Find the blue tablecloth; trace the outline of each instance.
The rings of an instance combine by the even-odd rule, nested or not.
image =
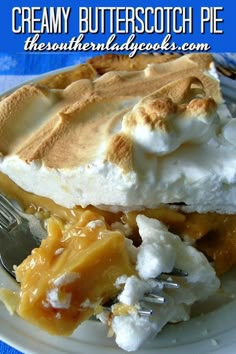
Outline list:
[[[22,353],[13,348],[3,342],[0,341],[0,354],[19,354]]]
[[[0,94],[23,82],[31,79],[38,75],[54,70],[78,64],[88,59],[88,56],[81,56],[77,53],[51,53],[49,54],[45,53],[41,54],[25,53],[0,53]],[[236,53],[228,53],[226,54],[216,54],[215,57],[218,62],[235,70],[236,66]],[[16,354],[21,353],[0,341],[0,354]]]

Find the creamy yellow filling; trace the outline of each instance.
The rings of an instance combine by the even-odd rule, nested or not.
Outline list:
[[[42,242],[41,246],[33,251],[16,270],[16,275],[21,287],[19,298],[12,294],[6,302],[6,293],[2,294],[5,303],[11,307],[12,298],[17,312],[21,317],[53,334],[68,335],[82,322],[98,311],[105,302],[115,297],[120,290],[114,286],[116,279],[120,276],[125,274],[129,276],[136,273],[135,266],[130,258],[126,245],[125,235],[118,227],[114,230],[113,224],[117,222],[127,226],[130,231],[129,236],[137,246],[141,241],[136,222],[136,215],[142,214],[159,220],[166,224],[171,231],[194,241],[197,248],[203,251],[214,262],[216,271],[220,274],[231,268],[236,262],[236,215],[220,215],[215,213],[201,214],[195,213],[187,214],[165,207],[125,213],[114,213],[97,209],[91,206],[84,209],[80,207],[68,209],[58,205],[49,199],[26,192],[13,183],[8,177],[0,172],[0,190],[9,197],[18,201],[28,213],[34,213],[39,217],[45,219],[49,236]],[[130,309],[118,307],[117,312],[126,312]]]

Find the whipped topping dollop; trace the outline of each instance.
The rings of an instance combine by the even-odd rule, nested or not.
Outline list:
[[[138,272],[137,276],[127,277],[123,276],[117,279],[116,286],[119,287],[123,285],[123,289],[118,297],[121,304],[129,306],[129,309],[126,315],[115,315],[112,320],[111,325],[117,344],[123,349],[129,351],[134,351],[138,349],[144,341],[155,336],[163,327],[166,323],[171,322],[184,321],[189,319],[189,310],[191,305],[198,300],[203,300],[215,293],[219,287],[220,282],[216,275],[214,270],[204,255],[193,247],[184,242],[176,235],[169,232],[165,225],[157,220],[148,218],[142,215],[137,215],[137,222],[142,239],[142,243],[136,252],[136,268]],[[179,283],[180,287],[177,289],[170,289],[157,286],[156,277],[163,273],[172,271],[174,267],[181,269],[188,273],[188,277],[171,277],[173,281]],[[149,292],[160,295],[165,297],[167,303],[161,304],[154,304],[146,303],[146,307],[151,308],[153,312],[152,316],[144,316],[140,315],[139,311],[142,307],[144,295]],[[104,319],[102,315],[99,318]]]

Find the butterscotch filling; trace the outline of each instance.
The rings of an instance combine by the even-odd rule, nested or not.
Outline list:
[[[131,231],[129,237],[132,238],[136,246],[140,241],[136,220],[137,214],[142,214],[148,217],[157,219],[167,225],[171,231],[195,242],[196,247],[206,254],[211,261],[213,261],[217,274],[221,274],[229,270],[236,262],[236,215],[232,215],[213,213],[199,214],[201,213],[186,213],[164,207],[156,209],[148,209],[123,213],[114,213],[90,206],[86,208],[79,207],[68,209],[55,203],[50,199],[32,194],[23,190],[8,178],[7,176],[0,172],[0,190],[13,199],[17,200],[26,211],[34,213],[47,211],[47,214],[56,216],[65,222],[75,222],[86,211],[92,211],[103,217],[106,222],[110,225],[116,222],[127,224]]]
[[[235,240],[236,226],[236,215],[220,215],[215,213],[201,214],[196,213],[186,214],[166,207],[125,213],[113,213],[97,209],[93,207],[67,209],[58,205],[46,198],[37,196],[24,191],[11,181],[8,177],[0,173],[0,189],[11,198],[16,199],[26,211],[45,219],[47,224],[48,237],[42,241],[41,246],[33,251],[16,270],[16,278],[21,284],[21,288],[17,312],[20,316],[52,334],[63,335],[69,335],[82,322],[100,311],[102,305],[117,295],[121,291],[114,285],[117,278],[124,275],[128,276],[136,274],[135,264],[133,264],[127,248],[125,238],[129,236],[137,246],[141,242],[136,221],[137,214],[142,214],[151,218],[157,219],[167,225],[170,231],[195,242],[195,246],[203,252],[213,262],[217,273],[220,274],[230,269],[236,262],[236,244]],[[128,231],[125,237],[121,227],[114,231],[116,223],[125,227]]]
[[[125,239],[119,231],[110,231],[100,215],[87,210],[81,216],[78,222],[66,228],[59,222],[52,218],[48,222],[48,238],[42,241],[40,248],[34,250],[30,256],[17,268],[16,273],[17,280],[21,283],[21,292],[20,301],[17,311],[20,316],[53,334],[68,335],[83,321],[87,319],[95,312],[97,307],[117,295],[118,289],[114,286],[116,279],[124,274],[128,276],[134,274],[135,270],[129,258],[125,245]]]

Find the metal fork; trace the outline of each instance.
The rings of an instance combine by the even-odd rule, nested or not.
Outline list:
[[[41,221],[33,215],[24,213],[4,196],[0,193],[0,261],[3,266],[11,275],[15,277],[14,267],[19,265],[31,252],[32,250],[40,245],[41,241],[46,235],[46,231],[43,227]]]
[[[165,297],[161,293],[165,288],[173,289],[177,289],[181,286],[171,278],[172,276],[177,277],[187,277],[188,273],[180,269],[175,267],[172,271],[173,272],[159,274],[161,275],[156,278],[152,280],[155,284],[152,293],[145,293],[139,303],[140,307],[136,310],[138,314],[143,317],[149,317],[153,315],[153,309],[150,304],[164,304],[167,302]],[[103,305],[103,311],[110,313],[112,312],[112,307],[118,303],[119,303],[118,297],[115,297]]]

